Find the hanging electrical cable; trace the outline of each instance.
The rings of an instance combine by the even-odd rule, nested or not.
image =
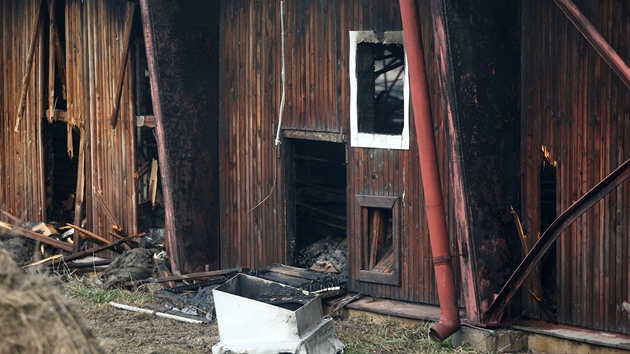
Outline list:
[[[284,110],[285,100],[285,66],[286,68],[285,59],[285,41],[284,18],[284,1],[280,1],[281,17],[281,59],[282,63],[281,74],[281,82],[282,90],[278,122],[278,126],[275,141],[275,146],[278,146],[280,143],[280,135]]]
[[[279,149],[280,139],[280,135],[285,103],[285,78],[286,74],[285,66],[286,68],[285,57],[285,41],[284,18],[284,1],[280,0],[281,36],[281,87],[282,89],[278,120],[278,126],[275,138],[274,146]],[[265,202],[271,195],[274,191],[277,177],[277,163],[274,158],[274,169],[273,167],[274,174],[273,183],[267,196],[247,212],[248,214]]]

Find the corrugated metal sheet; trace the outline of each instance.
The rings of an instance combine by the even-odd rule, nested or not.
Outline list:
[[[245,266],[263,267],[275,262],[290,262],[290,249],[287,245],[287,193],[284,145],[277,152],[273,145],[281,90],[280,11],[278,3],[253,1],[226,1],[221,4],[220,116],[221,206],[221,254],[223,267]],[[399,150],[350,148],[347,167],[348,189],[348,227],[352,289],[377,296],[436,304],[434,275],[424,213],[417,147],[412,133],[409,151]],[[287,93],[283,129],[347,134],[349,127],[350,92],[348,70],[349,30],[374,30],[378,33],[402,29],[398,3],[389,1],[286,1],[285,8],[287,63]],[[401,286],[395,286],[360,282],[355,279],[361,266],[358,229],[359,217],[355,212],[356,194],[399,197],[401,204]],[[427,28],[424,35],[430,85],[436,88],[438,84],[434,60],[428,4],[424,4],[422,10]],[[446,161],[444,129],[440,118],[435,118],[436,131],[440,161]],[[447,163],[443,163],[441,169],[445,199],[450,200]],[[433,95],[434,117],[442,117],[438,95]],[[449,223],[452,227],[452,212],[449,208]]]
[[[558,161],[556,196],[557,215],[564,210],[630,156],[630,92],[569,21],[553,3],[535,2],[523,5],[522,24],[523,65],[522,84],[524,177],[523,190],[523,221],[528,234],[534,236],[540,231],[540,196],[539,177],[541,161],[538,151],[542,145],[547,146],[552,159]],[[561,235],[557,243],[557,258],[556,298],[558,318],[560,322],[583,327],[629,333],[628,315],[621,310],[621,303],[628,300],[630,287],[628,283],[630,217],[630,183],[626,181],[585,214]],[[630,60],[628,41],[630,32],[630,3],[608,0],[575,2],[626,63]],[[552,270],[542,268],[543,273]]]

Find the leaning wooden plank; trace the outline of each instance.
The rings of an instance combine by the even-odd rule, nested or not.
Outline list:
[[[49,49],[48,88],[49,95],[47,115],[49,124],[53,122],[54,113],[55,105],[55,62],[55,50]],[[49,15],[50,21],[49,42],[49,48],[53,48],[54,48],[54,34],[52,30],[54,26],[54,0],[48,0]]]
[[[157,278],[150,278],[142,280],[135,281],[129,282],[134,285],[138,285],[146,283],[159,283],[179,281],[186,280],[193,280],[206,278],[224,275],[232,273],[236,273],[245,272],[249,270],[245,268],[232,268],[222,270],[188,274],[184,275],[179,275]]]
[[[50,261],[54,261],[56,259],[63,257],[63,255],[59,254],[58,254],[35,262],[22,266],[22,268],[27,268],[42,264]]]
[[[122,230],[122,228],[120,227],[117,219],[111,211],[108,206],[104,199],[102,192],[93,187],[93,195],[97,197],[98,200],[101,204],[104,209],[106,214],[112,223],[113,223],[112,228],[115,230]]]
[[[76,253],[68,256],[64,256],[57,259],[49,260],[41,264],[48,266],[53,266],[58,265],[64,262],[68,262],[77,259],[110,249],[119,253],[122,253],[115,248],[115,247],[128,240],[131,240],[138,236],[132,236],[125,239],[116,241],[112,243],[106,245],[94,247],[87,250]]]
[[[149,183],[150,195],[150,199],[153,207],[155,207],[156,203],[157,192],[158,178],[158,163],[157,159],[153,159],[152,162],[150,179]]]
[[[25,104],[26,96],[29,87],[28,83],[32,66],[36,43],[39,32],[41,17],[41,2],[39,4],[36,17],[33,24],[32,31],[32,36],[30,41],[29,52],[25,69],[25,72],[22,79],[22,83],[20,97],[14,131],[17,132],[19,131],[19,125],[22,118],[23,113]]]
[[[84,198],[85,174],[86,171],[85,166],[86,142],[86,134],[82,130],[80,139],[78,163],[77,176],[77,187],[75,197],[75,213],[74,224],[80,224],[81,222],[82,210]],[[78,233],[75,233],[73,240],[73,253],[78,252],[80,242]],[[71,130],[72,128],[69,124],[67,129]]]
[[[59,71],[58,75],[60,79],[62,96],[65,101],[66,97],[66,91],[65,60],[64,51],[61,46],[58,27],[56,22],[55,11],[55,0],[48,0],[49,13],[50,21],[50,35],[53,46],[49,48],[54,48],[54,50],[49,50],[50,52],[54,52],[54,57]]]
[[[203,321],[189,318],[156,311],[150,310],[145,309],[133,306],[126,305],[113,302],[109,302],[108,304],[113,307],[130,311],[155,315],[159,317],[167,318],[183,322],[191,323],[196,324],[201,324],[205,322]]]
[[[318,280],[322,278],[322,273],[320,273],[301,268],[294,267],[281,264],[273,264],[266,268],[267,271],[279,274],[300,278],[312,280]]]
[[[127,17],[124,36],[123,53],[121,57],[121,60],[118,78],[116,82],[116,90],[113,107],[112,113],[110,117],[110,121],[111,129],[115,129],[117,124],[118,118],[118,112],[121,99],[123,82],[124,82],[124,76],[126,67],[130,41],[131,33],[135,11],[135,2],[130,4],[128,19]]]
[[[89,231],[75,225],[71,224],[67,224],[67,226],[79,231],[79,232],[83,238],[91,240],[101,244],[109,244],[112,242],[108,240]]]
[[[26,223],[24,221],[9,213],[4,210],[0,210],[0,212],[11,219],[12,220],[20,226],[24,227]]]
[[[383,213],[381,209],[373,209],[369,211],[371,212],[369,237],[370,235],[369,264],[369,269],[375,268],[377,261],[377,254],[381,247],[384,240],[384,222]]]
[[[72,245],[68,244],[68,243],[44,236],[40,234],[25,228],[18,226],[9,224],[4,222],[0,222],[0,228],[2,228],[11,231],[16,234],[27,238],[42,242],[57,248],[70,252],[72,251]]]

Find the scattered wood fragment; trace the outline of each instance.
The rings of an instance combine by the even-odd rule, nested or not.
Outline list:
[[[38,233],[22,227],[16,225],[12,225],[4,222],[0,222],[0,228],[2,228],[24,237],[47,244],[65,251],[72,252],[72,245],[68,243],[44,236]]]
[[[157,159],[152,159],[151,169],[151,173],[150,177],[149,184],[150,199],[153,207],[155,207],[156,203],[157,194],[158,176],[158,163]]]
[[[157,270],[158,275],[162,278],[167,278],[171,276],[171,274],[165,261],[163,260],[154,258],[154,260]],[[163,286],[163,288],[172,288],[176,285],[174,281],[167,281]]]
[[[43,264],[49,261],[52,261],[57,259],[63,257],[63,255],[59,254],[52,256],[26,265],[22,266],[22,268],[27,268]]]
[[[348,294],[337,302],[335,306],[332,310],[329,315],[332,315],[346,306],[350,303],[359,298],[362,296],[362,293],[359,293],[355,294]]]
[[[174,275],[166,277],[156,278],[148,278],[144,280],[133,281],[122,284],[126,286],[138,285],[148,283],[160,283],[177,281],[188,280],[195,280],[207,278],[229,274],[234,273],[246,272],[249,270],[246,268],[232,268],[223,270],[204,272],[187,274],[185,275]]]
[[[101,204],[104,209],[106,214],[112,223],[113,223],[112,228],[115,230],[122,230],[122,228],[118,225],[120,225],[117,219],[111,211],[108,206],[103,197],[102,191],[97,189],[93,187],[93,191],[98,200]]]
[[[78,226],[69,223],[68,222],[67,227],[62,227],[62,229],[66,229],[68,227],[72,228],[78,231],[79,231],[79,233],[84,239],[93,241],[102,245],[103,244],[107,245],[111,243],[112,242],[95,234]]]
[[[159,317],[167,318],[183,322],[191,323],[196,324],[201,324],[205,322],[203,321],[189,318],[170,314],[165,313],[146,309],[133,306],[125,305],[113,302],[109,302],[108,304],[113,307],[130,311],[155,315]]]
[[[43,263],[48,266],[53,266],[58,265],[64,262],[68,262],[77,259],[103,251],[107,250],[112,249],[116,251],[115,247],[129,240],[133,240],[135,238],[140,236],[135,235],[129,237],[125,239],[118,240],[109,244],[96,247],[67,256],[64,256],[58,259],[48,261]]]

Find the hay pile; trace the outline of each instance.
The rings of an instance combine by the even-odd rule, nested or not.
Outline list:
[[[67,301],[49,281],[43,277],[28,274],[19,269],[6,250],[0,249],[0,340],[2,344],[0,348],[0,354],[11,353],[105,353],[99,345],[99,341],[94,336],[91,331],[68,305]]]

